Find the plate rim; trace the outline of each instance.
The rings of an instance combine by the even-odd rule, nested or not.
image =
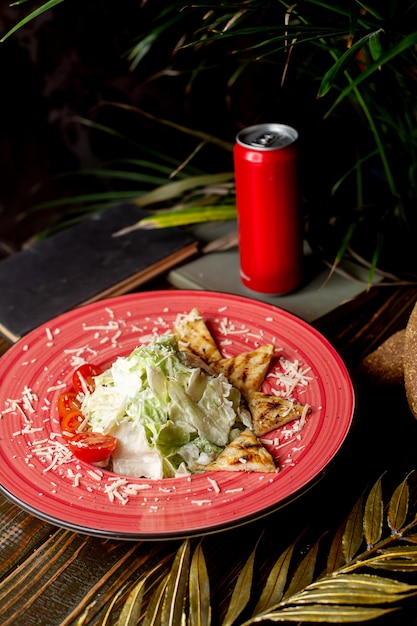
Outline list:
[[[314,335],[343,369],[351,391],[351,411],[348,419],[349,424],[343,438],[324,467],[296,490],[280,500],[261,509],[257,512],[232,520],[220,522],[209,527],[152,533],[138,532],[119,532],[111,530],[97,529],[75,524],[38,510],[15,495],[5,486],[0,483],[0,492],[10,501],[25,511],[48,523],[77,532],[93,536],[127,540],[153,540],[177,539],[212,534],[253,522],[281,509],[302,496],[319,482],[331,469],[352,432],[356,416],[357,406],[356,390],[348,368],[343,358],[330,341],[318,330],[299,316],[271,303],[265,303],[246,296],[212,291],[177,290],[163,289],[119,295],[83,305],[52,318],[31,331],[10,347],[0,359],[0,366],[11,352],[12,354],[32,336],[42,332],[52,324],[60,324],[79,317],[85,309],[90,310],[111,308],[112,304],[130,301],[138,301],[166,296],[189,297],[196,299],[198,308],[198,299],[205,297],[225,300],[225,304],[236,303],[246,303],[290,320],[303,327],[306,332]]]

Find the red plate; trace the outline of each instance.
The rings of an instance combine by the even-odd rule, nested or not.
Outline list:
[[[156,539],[179,538],[214,532],[250,521],[270,513],[298,496],[320,477],[343,443],[352,424],[355,402],[352,383],[343,361],[324,337],[313,328],[295,316],[273,306],[242,297],[211,292],[181,291],[157,291],[123,296],[84,306],[54,319],[31,332],[10,349],[0,361],[0,485],[4,495],[25,510],[48,522],[76,531],[98,536],[127,539]],[[71,456],[61,436],[56,407],[58,394],[71,387],[71,375],[81,359],[104,367],[119,355],[125,355],[153,334],[169,334],[178,313],[188,313],[194,307],[198,307],[225,357],[271,342],[276,345],[277,357],[272,374],[281,368],[279,356],[303,373],[305,384],[298,384],[292,395],[312,408],[301,430],[297,431],[298,421],[266,436],[266,445],[273,451],[280,469],[274,474],[235,472],[217,472],[176,479],[148,480],[117,476],[77,460]],[[277,379],[269,376],[263,385],[266,392],[277,386]]]

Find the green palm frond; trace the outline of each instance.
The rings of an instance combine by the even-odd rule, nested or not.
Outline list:
[[[361,496],[344,522],[334,534],[327,557],[327,566],[324,572],[317,573],[323,556],[321,542],[317,540],[301,559],[297,551],[297,542],[290,545],[275,560],[260,591],[254,586],[257,555],[262,536],[258,540],[238,573],[221,622],[222,626],[246,626],[267,622],[279,622],[358,623],[375,619],[399,610],[408,602],[417,596],[417,585],[403,578],[409,576],[413,581],[417,572],[417,520],[415,512],[410,512],[410,494],[407,477],[398,485],[387,503],[383,501],[381,478],[376,482],[367,494]],[[137,625],[148,626],[157,625],[182,626],[185,622],[192,626],[210,626],[212,617],[210,582],[203,550],[204,538],[195,544],[191,539],[185,539],[173,554],[162,559],[160,566],[155,566],[107,598],[106,620],[119,626]]]

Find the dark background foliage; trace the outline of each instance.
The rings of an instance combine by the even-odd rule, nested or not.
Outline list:
[[[331,263],[341,251],[347,236],[355,251],[392,272],[415,275],[411,242],[417,229],[415,169],[416,145],[414,134],[417,98],[415,0],[360,3],[356,0],[329,3],[310,0],[296,4],[291,13],[292,34],[298,45],[287,47],[283,38],[286,3],[252,0],[211,3],[197,1],[191,5],[160,0],[118,0],[65,0],[13,34],[0,47],[2,86],[0,139],[2,174],[0,181],[0,237],[3,249],[25,245],[37,232],[59,220],[67,209],[58,204],[48,210],[33,212],[34,204],[106,190],[127,190],[127,179],[85,175],[87,169],[132,156],[147,159],[150,149],[172,155],[174,169],[195,149],[196,141],[132,111],[109,105],[115,102],[144,110],[154,115],[232,142],[241,127],[268,121],[288,123],[299,130],[303,207],[310,244]],[[327,119],[325,114],[351,80],[357,80],[374,59],[370,40],[347,63],[349,78],[340,67],[351,43],[376,35],[379,58],[396,49],[395,54],[341,102]],[[191,163],[208,173],[232,169],[231,153],[205,147]],[[15,7],[4,4],[0,11],[0,33],[5,33],[44,0],[31,0]],[[326,95],[316,98],[324,76],[333,65],[339,69]],[[133,69],[129,53],[138,42],[142,51],[150,41],[149,50]],[[89,127],[85,120],[114,129],[113,138]],[[117,134],[129,137],[130,145],[122,145]],[[403,40],[409,42],[403,50],[397,50]],[[63,176],[68,172],[79,172],[78,176]]]
[[[42,200],[88,192],[103,184],[97,180],[91,181],[84,177],[54,178],[60,174],[98,165],[107,155],[112,146],[101,144],[98,134],[92,139],[90,130],[75,122],[76,117],[94,118],[103,123],[108,123],[109,110],[100,112],[97,107],[103,100],[130,103],[141,101],[155,111],[167,108],[166,94],[149,88],[143,96],[138,91],[138,82],[130,70],[126,57],[127,45],[147,18],[139,3],[122,0],[116,3],[104,0],[91,0],[87,2],[72,0],[37,18],[0,45],[0,71],[2,78],[2,93],[0,101],[0,155],[1,163],[0,194],[0,238],[12,246],[20,246],[52,217],[47,214],[25,214],[32,205]],[[8,7],[8,3],[2,3],[0,10],[0,30],[3,34],[28,12],[27,7]],[[128,117],[124,123],[137,125],[139,120]],[[143,68],[144,75],[154,69]]]
[[[235,60],[223,55],[222,50],[210,58],[210,67],[193,78],[191,90],[189,86],[193,69],[205,63],[206,50],[196,50],[188,61],[182,62],[182,74],[165,70],[179,57],[172,59],[172,50],[177,42],[175,30],[159,39],[136,71],[131,69],[127,54],[137,35],[145,32],[164,4],[157,1],[143,5],[126,0],[115,3],[108,0],[70,0],[33,20],[0,45],[0,67],[3,88],[0,103],[0,154],[2,175],[0,179],[0,236],[4,253],[8,246],[19,248],[55,217],[56,210],[32,213],[30,208],[41,201],[92,192],[107,186],[104,179],[59,175],[101,165],[105,160],[115,158],[120,150],[119,143],[92,131],[77,121],[80,117],[115,128],[150,146],[168,151],[180,162],[194,147],[195,143],[139,116],[102,105],[109,101],[137,106],[155,115],[233,141],[238,130],[247,125],[278,118],[297,127],[303,135],[316,132],[311,120],[317,118],[316,81],[311,81],[310,92],[290,77],[284,89],[280,89],[280,67],[276,68],[273,82],[268,65],[252,63],[236,86],[229,88],[228,81],[235,66]],[[0,33],[4,34],[28,12],[28,7],[3,5],[0,11]],[[208,150],[200,158],[207,171],[229,170],[232,166],[231,156]],[[322,137],[316,153],[324,155],[326,138]]]

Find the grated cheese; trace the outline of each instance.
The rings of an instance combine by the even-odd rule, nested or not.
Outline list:
[[[94,480],[98,482],[99,482],[102,480],[103,474],[102,472],[98,472],[93,470],[87,470],[87,474]]]
[[[274,390],[275,395],[282,395],[287,398],[291,397],[297,386],[306,387],[312,379],[312,377],[307,375],[311,370],[311,367],[302,368],[298,360],[291,361],[283,357],[280,356],[279,363],[281,370],[269,373],[268,378],[274,379],[278,385],[284,388],[284,391]]]
[[[212,479],[211,477],[207,477],[207,479],[210,484],[213,488],[216,493],[220,493],[221,490],[216,480]]]
[[[59,383],[59,384],[52,386],[47,389],[47,393],[51,393],[52,392],[67,388],[65,383]]]

